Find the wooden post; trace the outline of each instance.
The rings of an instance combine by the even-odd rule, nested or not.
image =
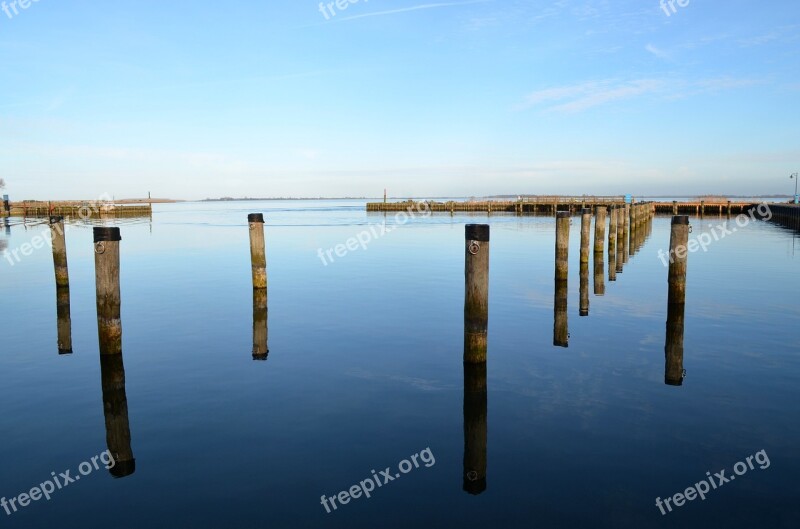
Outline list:
[[[665,384],[673,386],[681,386],[684,378],[683,355],[684,357],[684,304],[670,304],[668,307],[668,316],[666,326],[665,357]]]
[[[673,201],[673,215],[678,215],[678,205],[677,201]]]
[[[570,225],[570,214],[567,212],[558,212],[556,222],[555,269],[555,279],[567,281],[568,277],[568,257],[569,247]]]
[[[57,287],[57,324],[58,354],[63,355],[72,354],[71,322],[70,299],[70,291],[68,286],[66,287]]]
[[[608,249],[609,253],[615,253],[616,251],[617,217],[616,206],[611,205],[609,212],[609,222],[608,245]]]
[[[700,215],[701,217],[705,215],[705,201],[701,201],[700,206]]]
[[[473,495],[477,495],[486,490],[487,458],[487,419],[488,403],[486,373],[487,366],[484,362],[479,364],[464,364],[464,395],[463,404],[464,426],[463,491]]]
[[[609,282],[613,282],[616,281],[616,249],[617,217],[617,207],[612,205],[610,208],[609,217],[608,253],[609,260],[608,273]]]
[[[135,473],[135,460],[131,446],[131,437],[129,425],[127,400],[125,386],[125,374],[122,354],[111,355],[101,354],[101,380],[105,422],[107,447],[115,463],[109,470],[110,474],[116,478],[121,478]]]
[[[473,364],[487,362],[487,342],[488,312],[490,229],[489,225],[470,224],[465,226],[465,294],[464,317],[464,362]]]
[[[624,228],[625,224],[624,219],[624,206],[621,206],[616,209],[617,217],[617,230],[616,253],[616,273],[619,274],[623,272],[624,262]]]
[[[595,214],[595,231],[594,252],[596,255],[599,251],[601,254],[604,250],[605,240],[606,220],[607,208],[604,206],[597,206]]]
[[[69,288],[69,279],[65,233],[63,218],[59,216],[51,216],[49,220],[54,267],[56,284],[57,288]]]
[[[672,219],[670,243],[668,284],[669,288],[668,300],[669,305],[685,303],[686,283],[688,248],[687,250],[689,232],[690,228],[688,216],[676,216]]]
[[[249,214],[248,218],[250,237],[250,247],[253,289],[267,289],[267,268],[265,249],[264,226],[264,219],[263,214]]]
[[[254,360],[263,361],[267,360],[268,354],[268,317],[267,290],[263,288],[253,289],[253,344],[252,355]]]
[[[630,204],[626,203],[623,211],[622,209],[623,219],[623,263],[627,263],[629,258],[630,247],[629,243],[631,226],[630,219]]]
[[[730,218],[731,216],[731,202],[729,199],[727,202],[727,207],[726,209],[727,213],[727,217]]]
[[[581,224],[581,235],[580,258],[580,262],[588,264],[589,260],[591,231],[592,213],[591,209],[586,209],[582,209]]]
[[[384,199],[383,201],[385,205],[387,202],[387,190],[385,187],[384,192]]]
[[[95,227],[93,231],[94,239],[95,266],[96,278],[96,298],[98,329],[101,355],[122,353],[122,333],[120,311],[120,252],[119,247],[121,239],[119,228]]]
[[[556,219],[555,278],[554,309],[554,335],[553,342],[554,346],[567,347],[569,342],[567,309],[568,301],[568,261],[570,226],[570,212],[559,212]]]

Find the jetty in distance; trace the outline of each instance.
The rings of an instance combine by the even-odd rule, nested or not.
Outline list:
[[[524,196],[514,200],[496,200],[438,201],[434,200],[424,201],[427,209],[434,212],[474,212],[554,215],[561,210],[577,213],[586,208],[607,207],[641,202],[634,197],[616,196],[585,196]],[[703,215],[708,214],[737,214],[745,212],[758,204],[753,200],[737,199],[733,200],[722,197],[710,197],[706,200],[656,201],[647,201],[654,213],[678,215],[683,214]],[[369,202],[366,206],[367,212],[389,212],[406,210],[409,206],[422,202],[411,200],[390,202],[385,197],[383,202]]]

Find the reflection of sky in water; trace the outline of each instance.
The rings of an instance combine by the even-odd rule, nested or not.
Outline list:
[[[671,517],[685,527],[781,526],[776,513],[797,513],[800,432],[797,294],[800,290],[794,233],[758,221],[689,256],[684,365],[688,376],[680,388],[663,384],[667,273],[657,255],[669,242],[669,218],[656,219],[649,239],[600,298],[591,294],[590,317],[578,317],[579,218],[574,217],[570,242],[569,349],[553,348],[553,218],[439,214],[410,222],[325,267],[316,255],[395,215],[366,214],[359,200],[158,204],[151,219],[122,220],[122,307],[128,406],[137,473],[120,481],[98,474],[5,520],[8,527],[48,527],[74,516],[85,527],[180,526],[188,522],[194,527],[364,527],[421,525],[435,527],[656,527]],[[95,322],[93,252],[90,226],[74,224],[68,233],[74,355],[57,357],[52,258],[45,247],[12,267],[0,260],[0,307],[3,342],[0,357],[0,448],[7,456],[0,471],[0,495],[12,496],[106,449]],[[489,387],[487,491],[475,498],[461,491],[463,446],[462,339],[464,223],[488,220],[492,226],[488,383]],[[269,278],[269,361],[252,362],[252,306],[247,221],[249,212],[265,212]],[[360,500],[329,516],[319,504],[320,494],[331,495],[429,445],[438,460],[434,467],[407,475],[367,501]],[[663,519],[653,503],[763,448],[771,455],[772,467],[749,475]],[[15,249],[48,227],[16,224],[0,239]],[[693,221],[693,238],[723,220],[715,216]]]

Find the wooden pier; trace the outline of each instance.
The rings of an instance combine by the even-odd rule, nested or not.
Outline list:
[[[515,200],[445,201],[417,201],[411,200],[395,202],[368,202],[365,209],[369,212],[394,212],[405,211],[411,208],[447,213],[464,212],[471,212],[555,215],[559,211],[567,211],[577,213],[586,208],[624,206],[626,202],[624,196],[582,196],[578,197],[562,196],[538,196],[534,197],[525,197]],[[632,198],[634,204],[650,204],[652,213],[673,215],[682,214],[693,214],[697,215],[714,214],[722,215],[743,213],[758,204],[751,201],[709,201],[703,200],[687,202],[642,202]]]
[[[152,204],[145,204],[125,205],[101,201],[52,201],[48,202],[40,201],[11,202],[9,211],[2,213],[6,216],[29,218],[46,218],[52,216],[59,216],[69,219],[79,218],[83,219],[108,217],[115,218],[136,218],[152,216]]]

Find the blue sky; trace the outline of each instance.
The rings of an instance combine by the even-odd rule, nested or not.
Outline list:
[[[152,196],[190,199],[225,196],[380,196],[386,186],[391,195],[575,194],[792,193],[789,174],[800,170],[800,5],[797,1],[692,0],[667,15],[656,0],[515,1],[363,0],[321,13],[319,0],[195,2],[31,0],[27,8],[0,14],[0,172],[13,199],[93,198],[108,193],[117,197]]]

